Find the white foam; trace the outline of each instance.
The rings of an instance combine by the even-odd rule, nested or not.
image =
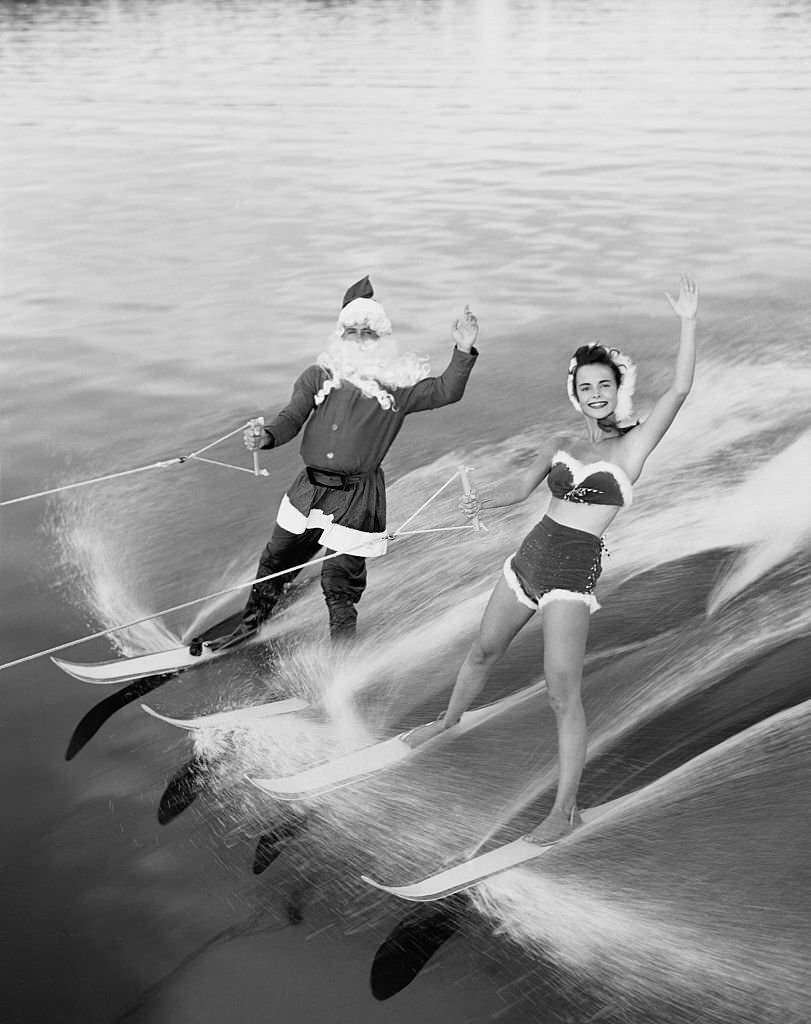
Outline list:
[[[799,551],[806,550],[811,542],[811,431],[807,431],[790,446],[761,465],[726,499],[727,513],[738,526],[741,540],[749,545],[716,586],[708,600],[708,613],[712,614],[752,583]]]

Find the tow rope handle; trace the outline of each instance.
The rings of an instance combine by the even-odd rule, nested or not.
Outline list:
[[[249,421],[255,439],[261,437],[264,431],[264,416],[261,415]],[[252,450],[253,462],[253,470],[254,476],[264,475],[260,469],[259,462],[258,449]]]
[[[469,473],[471,467],[461,466],[459,471],[463,491],[465,498],[475,497],[471,484]],[[481,522],[478,513],[471,517],[474,529],[478,532],[487,532],[487,527]]]

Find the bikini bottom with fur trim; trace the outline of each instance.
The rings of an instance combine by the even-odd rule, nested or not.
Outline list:
[[[545,515],[524,539],[517,552],[506,559],[503,570],[506,581],[520,603],[537,611],[550,601],[558,598],[585,602],[593,614],[600,607],[592,592],[602,570],[601,562],[602,540],[595,535],[560,524]]]

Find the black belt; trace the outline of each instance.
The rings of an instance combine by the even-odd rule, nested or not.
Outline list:
[[[309,482],[315,486],[325,487],[331,489],[349,490],[373,474],[369,472],[357,474],[345,474],[307,466],[306,471]]]

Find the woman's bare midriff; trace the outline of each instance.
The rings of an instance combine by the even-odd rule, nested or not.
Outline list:
[[[550,501],[546,514],[558,524],[589,533],[597,537],[601,537],[616,516],[619,510],[618,506],[598,505],[589,505],[582,503],[577,503],[553,497]]]

